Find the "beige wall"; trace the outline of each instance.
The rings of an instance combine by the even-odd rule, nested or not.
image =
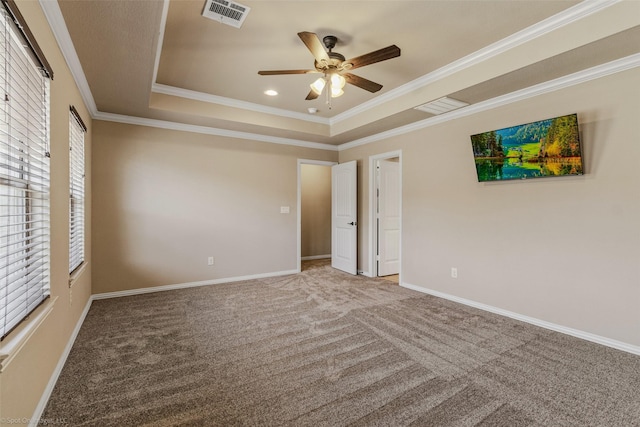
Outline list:
[[[640,71],[636,69],[373,144],[340,152],[340,161],[359,160],[360,270],[368,269],[368,156],[399,149],[403,152],[403,280],[407,283],[461,297],[638,346],[640,342],[640,186],[637,120],[640,115]],[[0,372],[0,424],[32,416],[91,294],[154,286],[292,270],[296,268],[296,164],[298,158],[337,161],[338,153],[128,125],[92,121],[37,2],[20,0],[18,5],[56,74],[51,86],[51,267],[52,311]],[[477,132],[572,112],[578,112],[586,160],[585,177],[482,184],[476,181],[469,136]],[[86,244],[87,269],[71,289],[68,285],[68,105],[73,103],[89,128],[86,138],[87,169]],[[459,279],[450,279],[449,270],[458,267]],[[207,267],[206,257],[215,256],[216,266]],[[291,206],[290,214],[280,214],[279,206]]]
[[[402,150],[403,188],[402,279],[408,283],[633,345],[640,345],[640,176],[637,165],[640,154],[638,123],[640,115],[640,72],[638,68],[379,142],[340,152],[340,162],[358,159],[359,177],[359,269],[368,270],[368,158],[372,155],[398,149]],[[489,130],[575,112],[578,116],[585,160],[585,176],[491,183],[477,183],[469,135]],[[458,267],[458,280],[450,277],[450,267]]]
[[[95,258],[93,273],[93,293],[100,293],[290,271],[297,269],[297,162],[299,158],[332,161],[337,159],[337,152],[295,147],[177,131],[99,121],[95,121],[93,132],[93,190],[95,195],[93,223],[94,231],[93,249]],[[290,206],[290,214],[280,214],[281,206]],[[208,256],[214,256],[215,266],[207,266]]]
[[[54,71],[54,79],[51,83],[51,120],[50,124],[51,156],[51,299],[36,311],[32,318],[49,305],[54,305],[51,313],[24,344],[0,373],[0,425],[23,425],[12,420],[31,417],[79,320],[91,293],[91,166],[89,160],[91,156],[91,119],[38,3],[33,1],[19,1],[18,6]],[[86,176],[86,269],[71,289],[68,284],[69,206],[69,105],[74,105],[89,129],[85,136]],[[30,324],[26,322],[3,341],[3,345]]]
[[[322,165],[302,164],[301,169],[301,257],[331,255],[331,167]]]

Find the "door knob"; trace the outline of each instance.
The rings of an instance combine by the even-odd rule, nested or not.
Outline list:
[[[358,224],[355,222],[351,222],[347,224],[349,225],[353,225],[354,226]]]

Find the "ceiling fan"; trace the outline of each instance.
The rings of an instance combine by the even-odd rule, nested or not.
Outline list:
[[[301,32],[297,34],[315,58],[314,69],[302,70],[286,70],[258,71],[259,75],[266,75],[303,74],[320,73],[325,75],[311,84],[311,90],[305,100],[315,100],[322,92],[325,86],[329,86],[327,92],[327,100],[330,100],[329,96],[336,97],[343,94],[342,88],[348,83],[373,93],[378,91],[384,86],[348,72],[354,69],[400,56],[401,50],[395,44],[348,60],[342,54],[332,51],[338,40],[336,36],[330,35],[324,37],[321,43],[317,35],[311,32]]]

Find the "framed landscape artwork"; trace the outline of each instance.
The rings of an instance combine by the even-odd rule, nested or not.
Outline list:
[[[578,127],[577,113],[558,117],[472,135],[471,139],[477,174],[479,182],[573,175],[583,175],[582,155]]]

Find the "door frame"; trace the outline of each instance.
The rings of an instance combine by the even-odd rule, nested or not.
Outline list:
[[[376,162],[379,160],[385,160],[394,158],[398,158],[400,179],[399,185],[400,199],[399,205],[400,215],[400,246],[399,251],[400,263],[399,282],[402,283],[402,223],[402,212],[403,201],[402,192],[403,184],[402,149],[375,155],[369,157],[369,249],[370,277],[378,277],[377,248],[378,233],[377,212],[376,206],[377,200],[378,181],[376,175]]]
[[[301,169],[303,164],[326,166],[329,167],[336,165],[338,162],[303,159],[297,159],[297,210],[297,249],[296,270],[299,274],[301,271],[301,222],[302,221],[301,214],[301,200],[302,182]]]

